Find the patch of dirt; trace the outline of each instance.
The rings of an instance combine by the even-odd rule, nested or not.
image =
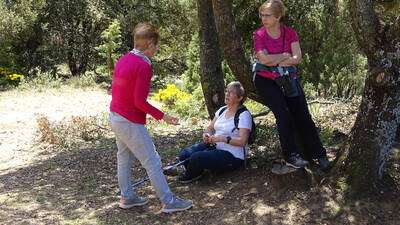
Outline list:
[[[83,115],[87,116],[91,115],[94,116],[106,111],[111,97],[102,90],[90,90],[67,89],[63,90],[50,90],[46,92],[24,92],[20,93],[15,91],[9,92],[0,92],[0,174],[12,169],[20,167],[30,163],[37,155],[37,149],[32,149],[32,144],[35,137],[36,127],[36,117],[41,114],[46,116],[51,121],[59,121],[66,117]]]
[[[247,168],[227,174],[215,175],[209,174],[199,181],[185,185],[177,183],[175,177],[168,177],[171,188],[178,196],[193,200],[194,208],[187,211],[168,215],[159,213],[161,206],[151,186],[147,182],[137,190],[141,195],[149,197],[150,201],[148,205],[128,210],[122,210],[117,207],[119,193],[116,175],[116,147],[111,131],[98,140],[86,142],[78,148],[63,150],[56,146],[38,146],[34,140],[36,127],[35,114],[42,113],[53,121],[60,121],[64,116],[79,115],[99,115],[107,111],[110,96],[102,91],[63,90],[55,93],[0,93],[1,126],[0,141],[0,224],[165,224],[338,224],[398,224],[400,207],[394,199],[400,199],[399,193],[389,193],[357,201],[348,201],[341,190],[322,180],[314,181],[304,170],[282,176],[272,174],[269,167],[271,159],[276,153],[276,141],[258,143],[259,147],[252,155]],[[151,120],[149,127],[153,135],[155,144],[165,164],[174,160],[179,149],[198,140],[205,121],[197,122],[183,121],[181,126],[168,126]],[[136,163],[132,171],[135,179],[145,176],[145,170]],[[265,135],[269,135],[272,128],[263,131]]]

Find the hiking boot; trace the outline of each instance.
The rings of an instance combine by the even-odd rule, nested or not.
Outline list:
[[[326,156],[318,158],[318,161],[319,167],[322,171],[326,171],[329,167],[329,162]]]
[[[186,210],[192,207],[193,204],[192,201],[188,200],[184,200],[174,196],[169,204],[164,204],[164,205],[161,211],[161,212],[165,213],[169,213]]]
[[[128,199],[122,198],[121,199],[119,205],[119,207],[123,209],[127,209],[131,208],[135,206],[142,206],[148,203],[148,199],[143,197],[140,197],[135,195],[134,197]]]
[[[198,177],[193,177],[186,172],[182,173],[178,178],[178,181],[181,183],[185,184],[190,183],[197,180],[201,178],[201,175],[197,176]]]
[[[309,164],[309,162],[301,158],[300,155],[297,154],[295,155],[290,156],[286,162],[287,165],[293,167],[297,169],[302,168],[303,168]]]

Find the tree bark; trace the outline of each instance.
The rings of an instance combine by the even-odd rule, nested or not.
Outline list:
[[[352,26],[362,51],[367,55],[369,70],[367,76],[362,100],[356,120],[345,149],[347,153],[343,155],[344,159],[339,161],[344,162],[343,170],[347,176],[351,192],[358,197],[374,192],[384,184],[382,179],[385,172],[386,162],[396,138],[400,122],[400,37],[392,32],[398,32],[398,24],[385,27],[381,24],[378,17],[375,12],[372,0],[352,0],[348,6],[351,13]]]
[[[224,105],[224,76],[222,70],[222,63],[218,41],[218,39],[212,7],[211,0],[199,0],[197,1],[200,35],[200,80],[207,108],[210,118],[212,118],[217,109]]]
[[[233,8],[231,0],[212,0],[212,2],[215,18],[219,38],[219,42],[223,50],[224,56],[229,66],[237,80],[241,82],[246,91],[248,96],[254,100],[260,101],[256,93],[252,80],[251,65],[250,60],[246,58],[241,38],[237,30],[234,17],[232,8]]]

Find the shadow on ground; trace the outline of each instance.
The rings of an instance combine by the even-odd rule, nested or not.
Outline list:
[[[393,202],[394,197],[400,198],[397,194],[375,197],[358,202],[347,203],[337,189],[328,185],[312,184],[303,170],[283,176],[272,175],[268,167],[257,167],[250,164],[247,169],[220,175],[207,175],[204,179],[188,185],[178,184],[173,177],[168,179],[172,189],[178,196],[194,200],[194,208],[188,211],[167,215],[158,212],[161,206],[151,187],[147,183],[139,189],[139,193],[150,197],[150,203],[146,206],[128,210],[122,210],[117,207],[118,193],[116,174],[116,149],[113,138],[104,138],[88,148],[63,151],[54,150],[51,157],[46,160],[35,162],[27,167],[14,170],[0,176],[0,204],[0,224],[170,224],[396,224],[400,221],[398,205]],[[185,130],[166,135],[154,134],[155,143],[164,163],[171,162],[177,154],[178,148],[193,143],[202,130]],[[144,175],[143,169],[137,163],[133,169],[136,179]],[[270,160],[270,158],[256,159],[260,154],[255,154],[250,161]]]

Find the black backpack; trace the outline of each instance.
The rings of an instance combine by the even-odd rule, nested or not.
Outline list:
[[[241,105],[236,112],[234,118],[234,124],[235,128],[231,131],[233,132],[235,129],[239,129],[238,126],[239,120],[239,116],[242,112],[247,111],[251,112],[243,105]],[[251,116],[252,126],[249,136],[248,140],[248,144],[252,144],[255,142],[256,138],[256,128],[255,123],[253,119]],[[223,106],[219,113],[219,117],[227,108],[227,106]]]

